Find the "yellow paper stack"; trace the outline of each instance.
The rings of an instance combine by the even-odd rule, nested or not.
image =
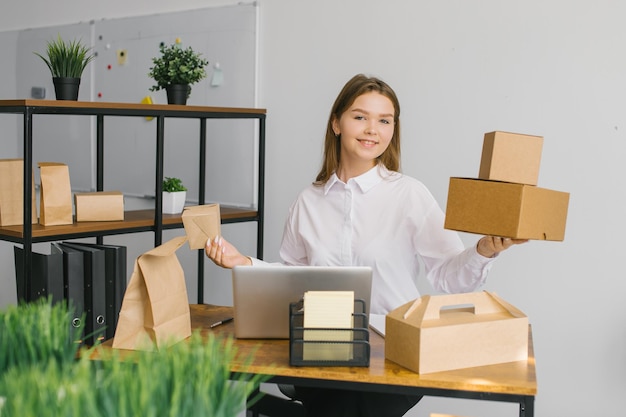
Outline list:
[[[307,291],[304,295],[304,329],[303,339],[305,342],[303,348],[303,360],[319,360],[340,361],[351,360],[353,356],[352,343],[340,343],[344,342],[351,342],[353,335],[351,329],[353,327],[354,291]],[[334,329],[346,329],[344,330],[332,330]]]

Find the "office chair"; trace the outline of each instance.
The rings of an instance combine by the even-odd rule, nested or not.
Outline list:
[[[269,393],[264,393],[263,397],[248,409],[251,413],[251,417],[305,417],[305,412],[304,407],[296,398],[294,386],[286,384],[277,384],[279,389],[287,398],[282,398]],[[259,393],[258,389],[257,391],[251,394],[250,397],[253,397]]]

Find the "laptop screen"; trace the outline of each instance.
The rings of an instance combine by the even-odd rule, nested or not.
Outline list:
[[[306,291],[354,291],[355,299],[365,300],[365,314],[369,313],[372,279],[372,271],[370,267],[354,266],[293,266],[272,265],[268,266],[238,266],[232,269],[235,337],[240,338],[264,338],[289,339],[289,304],[301,300]]]

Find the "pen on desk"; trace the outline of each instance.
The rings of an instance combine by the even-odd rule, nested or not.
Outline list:
[[[213,328],[223,324],[225,324],[233,320],[233,319],[234,318],[230,317],[214,323],[210,325],[210,328]]]

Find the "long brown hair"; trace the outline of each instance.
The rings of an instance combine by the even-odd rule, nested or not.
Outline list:
[[[390,86],[378,78],[358,74],[346,83],[333,104],[330,114],[325,135],[324,156],[322,167],[316,178],[315,185],[323,185],[338,168],[340,160],[340,141],[333,131],[332,125],[334,120],[339,120],[342,114],[347,111],[357,98],[363,94],[371,92],[376,92],[390,99],[394,107],[394,131],[389,146],[377,159],[388,169],[392,171],[399,171],[400,167],[400,106],[396,94]]]

